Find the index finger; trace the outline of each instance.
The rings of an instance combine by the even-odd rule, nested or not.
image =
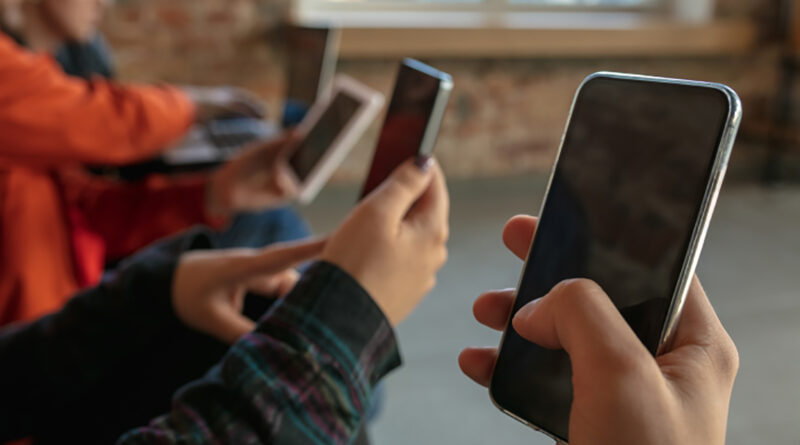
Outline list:
[[[518,257],[524,261],[527,258],[537,226],[538,218],[526,215],[518,215],[511,218],[504,227],[502,235],[503,241],[507,248]]]
[[[408,159],[398,166],[385,181],[372,192],[359,204],[359,208],[371,208],[389,220],[399,222],[403,220],[413,206],[428,189],[433,179],[432,170],[418,167],[412,159]]]
[[[315,240],[296,243],[289,243],[281,244],[265,249],[254,258],[255,260],[248,266],[249,272],[272,273],[283,271],[291,268],[305,261],[315,258],[321,254],[327,240]]]

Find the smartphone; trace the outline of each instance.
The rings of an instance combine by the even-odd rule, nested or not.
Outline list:
[[[314,103],[327,94],[336,71],[340,34],[339,29],[327,27],[305,26],[288,24],[286,28],[285,40],[286,44],[286,77],[287,85],[286,96],[281,124],[283,128],[291,128],[301,123]]]
[[[296,200],[301,204],[308,204],[313,200],[353,147],[377,116],[383,106],[384,98],[382,94],[346,75],[338,75],[334,80],[329,94],[314,104],[297,129],[301,141],[290,149],[281,163],[296,192]]]
[[[538,227],[518,286],[512,314],[531,301],[546,295],[557,283],[570,278],[587,278],[599,283],[648,350],[655,356],[667,349],[696,266],[741,118],[741,104],[735,92],[724,85],[700,82],[612,73],[597,73],[588,77],[578,90],[540,214]],[[491,380],[490,395],[496,406],[516,419],[561,441],[567,442],[572,393],[570,357],[563,351],[548,350],[526,341],[514,331],[509,318]]]
[[[359,198],[365,197],[380,184],[404,161],[418,154],[430,155],[433,151],[439,130],[453,85],[452,79],[450,75],[415,60],[406,58],[401,62],[394,89],[367,178]]]

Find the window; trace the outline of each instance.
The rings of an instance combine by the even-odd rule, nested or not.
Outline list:
[[[716,0],[291,0],[290,21],[306,25],[326,24],[341,28],[340,56],[351,59],[416,57],[421,58],[542,58],[565,57],[692,56],[735,54],[748,54],[757,40],[758,28],[751,20],[715,19],[713,15],[701,19],[681,16],[682,6],[702,10]]]
[[[326,6],[326,9],[351,10],[379,10],[396,9],[400,10],[427,9],[494,9],[502,5],[503,9],[515,10],[524,9],[558,11],[584,11],[588,10],[599,11],[619,11],[649,9],[660,5],[665,0],[294,0],[302,7],[306,5]]]
[[[412,24],[425,27],[484,26],[488,22],[500,20],[515,26],[536,26],[540,23],[563,23],[568,26],[573,23],[587,24],[596,20],[600,12],[604,16],[612,15],[616,16],[608,26],[625,26],[627,22],[642,14],[662,10],[665,3],[673,0],[292,0],[292,17],[302,23],[324,22],[333,21],[345,26],[371,25],[378,27],[392,27]],[[600,17],[600,26],[604,26],[605,18]],[[491,17],[503,14],[503,18]],[[617,22],[621,18],[621,25]]]
[[[649,0],[510,0],[511,3],[516,3],[543,6],[558,6],[575,8],[586,7],[638,7],[653,3]]]

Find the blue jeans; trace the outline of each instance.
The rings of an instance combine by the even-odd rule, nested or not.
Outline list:
[[[227,248],[246,247],[257,248],[280,242],[293,241],[309,237],[311,233],[309,226],[294,209],[287,207],[256,213],[246,213],[237,215],[232,224],[225,230],[217,234],[217,248]]]

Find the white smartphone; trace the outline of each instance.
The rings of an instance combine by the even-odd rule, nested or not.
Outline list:
[[[585,80],[577,93],[540,216],[539,224],[516,293],[512,316],[524,305],[547,294],[557,283],[570,278],[587,278],[599,283],[646,348],[655,356],[668,350],[703,244],[741,118],[741,104],[734,90],[720,84],[612,73],[596,73]],[[493,402],[504,412],[562,442],[567,442],[573,393],[570,359],[566,352],[545,349],[523,339],[512,329],[510,316],[491,380],[490,392]]]
[[[281,166],[293,183],[297,201],[302,204],[310,203],[329,179],[381,110],[385,99],[382,94],[345,75],[337,75],[334,80],[330,92],[321,100],[314,104],[297,129],[301,139],[284,157]]]

